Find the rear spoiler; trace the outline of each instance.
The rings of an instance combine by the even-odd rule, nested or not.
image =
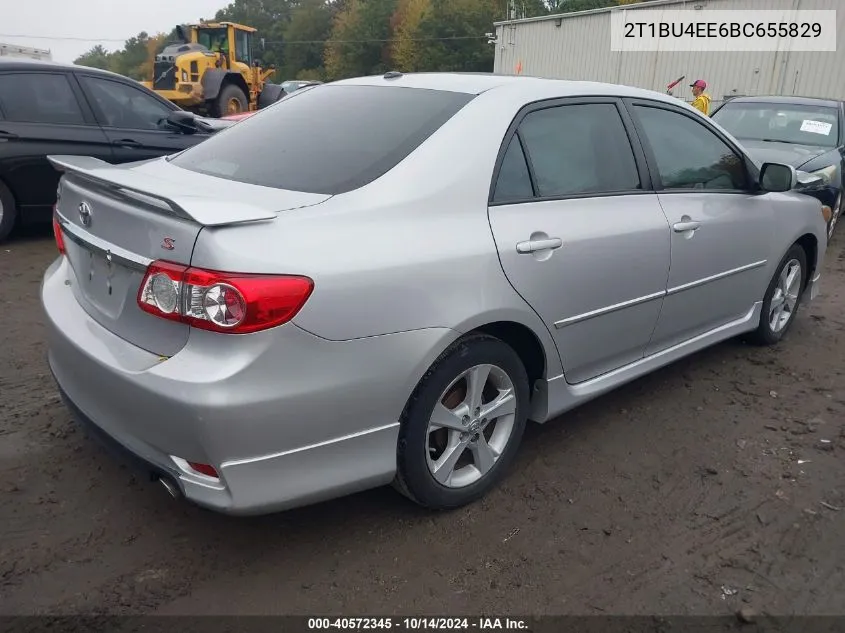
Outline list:
[[[276,212],[239,202],[226,201],[211,197],[184,195],[176,184],[114,165],[93,157],[65,155],[47,156],[50,162],[58,171],[72,174],[94,183],[103,188],[159,206],[163,206],[176,216],[196,222],[204,226],[218,226],[272,219],[277,216]]]

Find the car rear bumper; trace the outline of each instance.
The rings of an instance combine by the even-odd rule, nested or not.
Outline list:
[[[310,503],[389,483],[394,476],[399,417],[416,383],[443,348],[458,335],[449,329],[437,328],[345,341],[326,341],[291,324],[243,337],[193,330],[186,346],[172,358],[163,358],[132,345],[100,326],[76,303],[71,286],[76,278],[63,256],[46,271],[41,291],[49,338],[49,365],[74,415],[123,452],[135,457],[153,477],[170,477],[187,499],[209,508],[233,514],[259,514]],[[213,465],[220,476],[218,480],[191,471],[184,460]]]

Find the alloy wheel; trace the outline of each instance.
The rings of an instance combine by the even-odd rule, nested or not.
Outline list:
[[[461,488],[475,483],[491,470],[506,448],[514,429],[517,406],[516,394],[512,380],[504,370],[493,364],[481,364],[464,371],[442,393],[430,418],[427,431],[427,461],[430,473],[439,484],[451,488]]]
[[[796,259],[790,259],[782,269],[770,304],[769,315],[769,325],[772,331],[777,333],[784,329],[794,314],[798,302],[803,273],[801,263]]]

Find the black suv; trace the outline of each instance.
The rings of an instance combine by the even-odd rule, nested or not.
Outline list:
[[[6,238],[17,221],[49,220],[60,174],[47,162],[46,155],[79,155],[92,156],[111,163],[122,163],[148,159],[174,153],[196,144],[218,129],[228,127],[232,123],[194,117],[133,80],[110,72],[73,65],[23,59],[0,58],[0,241]]]

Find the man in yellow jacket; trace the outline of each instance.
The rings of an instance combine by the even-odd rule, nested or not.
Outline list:
[[[707,86],[706,82],[702,79],[698,79],[690,85],[693,94],[695,98],[691,105],[695,108],[702,112],[705,116],[709,116],[709,112],[711,99],[709,95],[704,92]]]

